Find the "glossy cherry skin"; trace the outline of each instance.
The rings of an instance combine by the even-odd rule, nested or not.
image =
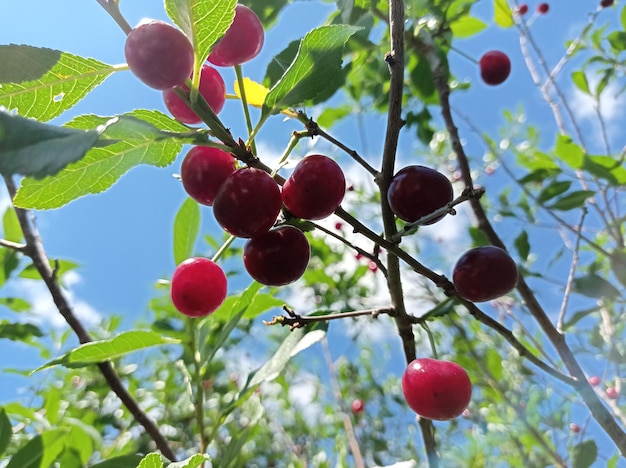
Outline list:
[[[222,67],[240,65],[250,60],[258,55],[262,48],[264,43],[264,33],[262,24],[260,20],[253,10],[244,5],[238,4],[235,9],[235,16],[233,22],[222,38],[213,49],[208,57],[208,61],[215,65]]]
[[[218,192],[213,202],[213,212],[216,219],[223,229],[236,237],[247,238],[255,237],[269,230],[276,220],[282,205],[280,189],[270,175],[261,170],[253,168],[243,168],[236,171],[225,180]]]
[[[125,44],[125,55],[127,63],[131,72],[147,85],[158,90],[163,90],[183,84],[192,73],[194,61],[194,53],[192,45],[187,36],[179,30],[163,21],[154,20],[135,27],[128,35]]]
[[[433,420],[449,420],[460,416],[467,407],[470,401],[472,390],[471,382],[466,371],[456,363],[428,358],[418,358],[411,362],[404,371],[402,378],[402,388],[405,399],[410,408],[421,417]]]
[[[323,155],[311,155],[306,157],[297,164],[294,170],[283,185],[282,194],[283,203],[290,213],[297,217],[308,220],[318,220],[328,217],[338,208],[342,201],[346,190],[346,184],[343,172],[339,165],[333,160]]]
[[[412,222],[443,207],[453,199],[453,189],[449,179],[436,170],[421,165],[412,165],[405,167],[398,171],[391,181],[387,194],[387,198],[392,211],[401,219],[408,222]],[[442,219],[445,215],[430,221],[424,224],[432,224]]]
[[[235,160],[231,154],[217,148],[210,147],[196,146],[189,151],[182,162],[181,169],[181,179],[184,188],[188,195],[199,203],[204,205],[211,206],[217,193],[224,182],[236,169]]]
[[[549,10],[549,4],[547,3],[540,3],[537,7],[537,12],[541,14],[546,14]]]
[[[492,246],[481,246],[466,251],[458,260],[453,270],[453,283],[460,296],[469,301],[480,302],[492,300],[509,293],[516,285],[518,277],[518,270],[516,264],[506,251],[498,247]]]
[[[171,299],[176,309],[183,314],[192,317],[200,317],[208,315],[215,311],[223,302],[227,293],[227,279],[221,267],[207,258],[196,257],[185,260],[176,267],[171,282]]]
[[[201,72],[199,86],[199,93],[215,113],[219,114],[224,105],[226,97],[226,86],[219,72],[214,68],[208,65],[203,65]],[[178,96],[173,87],[163,91],[163,100],[168,110],[174,118],[183,123],[188,124],[197,124],[202,121],[200,117]],[[189,88],[186,85],[182,85],[182,88],[189,92]]]
[[[361,413],[364,409],[365,405],[363,401],[360,399],[356,399],[352,402],[351,407],[351,409],[353,413],[357,414]]]
[[[510,74],[511,68],[511,63],[509,57],[503,52],[496,50],[488,51],[480,58],[479,63],[480,74],[482,79],[486,84],[494,86],[502,83],[507,79]]]
[[[245,268],[252,278],[262,284],[270,286],[283,286],[294,282],[303,275],[308,265],[310,257],[310,245],[304,234],[298,229],[292,226],[287,225],[276,228],[252,238],[246,242],[243,252],[243,259]]]

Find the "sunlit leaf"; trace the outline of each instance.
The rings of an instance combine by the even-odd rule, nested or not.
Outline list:
[[[163,468],[164,464],[161,455],[157,453],[151,453],[146,455],[136,467],[137,468]]]
[[[201,221],[201,212],[198,203],[194,200],[188,197],[183,204],[177,213],[175,219],[174,224],[173,243],[175,264],[179,264],[186,259],[192,256],[197,238],[199,233]]]
[[[512,10],[510,8],[507,0],[493,0],[494,16],[494,22],[499,26],[503,28],[507,28],[511,27],[516,23],[514,23]]]
[[[246,77],[243,80],[243,85],[247,103],[255,107],[262,107],[268,93],[270,90],[261,84],[254,81]],[[240,100],[242,96],[238,81],[234,81],[234,88],[235,94]]]
[[[186,459],[178,462],[168,464],[166,468],[196,468],[204,466],[204,463],[211,460],[209,456],[205,454],[196,454]]]
[[[14,455],[6,466],[6,468],[38,468],[51,466],[64,449],[67,439],[67,430],[55,429],[46,431],[41,434],[35,436],[28,442]]]
[[[456,39],[457,38],[466,38],[475,35],[486,28],[486,24],[482,21],[477,18],[469,16],[461,16],[460,18],[450,23],[450,27]]]

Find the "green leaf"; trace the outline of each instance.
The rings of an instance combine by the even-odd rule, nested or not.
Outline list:
[[[503,28],[507,28],[511,27],[515,24],[513,19],[513,15],[511,10],[506,0],[493,0],[494,16],[494,22],[499,26]]]
[[[174,224],[173,243],[175,264],[177,265],[188,258],[192,256],[197,238],[199,233],[201,221],[201,213],[200,208],[197,202],[191,198],[187,198],[179,210],[175,218]]]
[[[163,468],[163,461],[161,455],[158,453],[151,453],[146,455],[136,467],[137,468]]]
[[[620,291],[607,280],[594,273],[591,273],[586,276],[573,279],[573,291],[588,297],[597,298],[603,298],[614,299],[620,297],[621,295]]]
[[[125,455],[123,456],[115,457],[101,462],[91,466],[91,468],[137,468],[137,467],[143,458],[141,455]]]
[[[465,38],[470,37],[478,33],[486,28],[486,24],[482,21],[477,18],[469,16],[461,16],[460,18],[450,23],[450,27],[454,35],[455,39],[461,38]]]
[[[565,331],[572,327],[581,320],[586,317],[593,313],[598,311],[598,307],[591,307],[593,308],[578,311],[571,315],[571,317],[565,322],[563,326],[563,330]]]
[[[626,252],[622,250],[617,249],[612,251],[610,255],[610,261],[611,269],[613,273],[619,282],[624,286],[626,286]]]
[[[453,311],[455,306],[455,302],[450,299],[446,299],[446,300],[438,304],[433,308],[424,314],[419,318],[422,320],[430,320],[447,315]]]
[[[622,31],[615,31],[607,35],[607,39],[611,46],[614,51],[618,53],[626,50],[626,32]]]
[[[498,352],[494,348],[489,348],[486,352],[485,359],[487,368],[495,380],[498,381],[502,378],[503,371],[502,358]]]
[[[196,64],[201,65],[207,58],[213,45],[222,37],[232,23],[235,13],[236,0],[165,0],[166,12],[175,24],[179,26],[192,42],[196,56]]]
[[[491,244],[488,239],[484,233],[478,228],[471,225],[468,229],[469,234],[472,239],[472,247],[477,247]]]
[[[66,430],[55,429],[46,431],[41,434],[34,437],[21,448],[11,459],[6,468],[34,468],[47,467],[51,466],[64,449],[66,444],[67,432]]]
[[[525,230],[521,230],[523,231],[518,235],[514,241],[514,245],[518,252],[521,258],[526,261],[530,252],[530,246],[529,241],[528,234]]]
[[[270,293],[264,294],[256,294],[243,316],[243,318],[251,320],[268,311],[274,308],[281,308],[285,305],[285,301]]]
[[[568,136],[559,134],[555,145],[554,154],[560,159],[574,169],[578,169],[583,166],[584,156],[584,152],[582,148],[572,140],[572,138]]]
[[[92,149],[77,163],[70,165],[54,177],[38,180],[27,178],[23,181],[15,199],[16,206],[33,209],[47,209],[58,208],[84,195],[99,193],[109,188],[125,173],[133,167],[143,163],[163,168],[172,163],[182,148],[181,135],[165,132],[186,132],[190,129],[158,111],[137,110],[118,118],[102,136],[116,142],[106,147]],[[89,116],[81,116],[66,125],[75,128],[91,128],[112,119],[107,117]]]
[[[596,443],[592,440],[587,440],[582,442],[574,447],[574,451],[572,457],[572,468],[588,468],[592,466],[597,459],[598,451]]]
[[[5,211],[2,219],[4,236],[5,240],[7,240],[18,243],[23,241],[23,234],[21,228],[15,209],[10,205]]]
[[[610,156],[585,156],[582,168],[597,177],[607,180],[612,185],[626,185],[626,168],[616,159]]]
[[[111,66],[90,58],[85,58],[56,50],[25,45],[12,45],[0,45],[0,81],[0,105],[10,110],[16,109],[20,115],[43,121],[48,121],[56,117],[66,110],[72,107],[114,72],[126,69],[126,66]]]
[[[546,187],[542,190],[538,196],[538,201],[541,203],[545,202],[567,191],[571,187],[572,183],[571,181],[556,181],[551,183]]]
[[[205,454],[196,454],[182,461],[171,463],[166,468],[194,468],[203,467],[204,463],[212,460],[209,456]]]
[[[0,306],[3,306],[17,313],[29,311],[31,308],[31,304],[27,301],[21,298],[13,297],[2,297],[0,300]]]
[[[69,164],[78,161],[95,145],[99,137],[111,122],[104,122],[95,129],[81,130],[54,126],[38,122],[34,120],[15,115],[0,109],[0,173],[8,177],[17,174],[33,177],[37,179],[55,175]]]
[[[14,341],[27,341],[33,337],[43,337],[44,335],[42,331],[35,325],[27,323],[13,323],[6,319],[4,320],[0,320],[0,339],[8,339]]]
[[[97,341],[86,343],[66,353],[62,356],[45,364],[34,371],[34,372],[57,365],[62,365],[69,368],[80,367],[91,364],[94,364],[121,357],[131,352],[150,347],[159,345],[178,344],[179,340],[164,337],[157,333],[152,331],[143,331],[137,330],[124,332],[112,339]]]
[[[12,435],[12,428],[11,423],[4,408],[0,408],[0,456],[4,454],[10,442]]]
[[[341,70],[343,48],[348,39],[362,28],[345,25],[334,25],[332,26],[323,26],[308,32],[301,42],[297,55],[282,77],[272,88],[266,97],[263,109],[263,114],[275,113],[285,108],[298,105],[309,99],[315,99],[317,95],[325,93],[327,86]]]
[[[588,81],[586,76],[584,72],[580,71],[576,71],[572,73],[571,77],[574,84],[579,90],[588,95],[590,95],[590,90]]]
[[[49,259],[49,263],[51,268],[57,273],[57,277],[62,277],[62,275],[66,273],[79,267],[79,264],[68,260],[61,260]],[[40,280],[41,278],[37,269],[34,264],[31,263],[22,270],[18,276],[21,278],[37,280]]]
[[[569,210],[582,207],[587,199],[593,196],[595,193],[594,191],[584,190],[575,191],[555,201],[552,205],[548,206],[548,208],[553,209],[566,211]]]

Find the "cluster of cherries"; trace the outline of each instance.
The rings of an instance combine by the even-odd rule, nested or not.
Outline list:
[[[188,195],[202,205],[211,206],[216,220],[225,231],[235,237],[247,239],[243,251],[244,267],[253,279],[267,286],[281,286],[296,282],[304,273],[310,260],[310,246],[304,232],[285,221],[294,218],[316,221],[330,216],[342,203],[347,188],[342,168],[328,156],[317,154],[307,156],[298,163],[281,188],[273,176],[258,168],[238,166],[233,155],[217,146],[194,146],[186,155],[181,166],[181,181]],[[188,91],[187,81],[193,74],[194,52],[189,39],[179,30],[162,21],[149,21],[139,25],[129,33],[125,47],[126,59],[130,70],[148,86],[162,91],[165,105],[175,118],[186,124],[196,124],[202,121],[177,94],[182,90]],[[422,357],[410,363],[402,377],[402,387],[409,406],[420,416],[431,419],[444,420],[459,416],[467,407],[471,394],[471,384],[466,372],[455,363]],[[242,5],[237,5],[233,22],[223,37],[212,50],[200,72],[199,92],[216,114],[222,110],[226,94],[224,82],[215,67],[239,65],[255,57],[261,50],[264,36],[261,22],[253,11]],[[466,251],[453,268],[453,283],[460,297],[473,302],[489,301],[512,291],[517,281],[517,266],[505,250],[492,246],[483,246]],[[438,171],[421,165],[403,167],[394,175],[387,193],[388,205],[400,220],[413,223],[447,206],[454,199],[451,181]],[[227,294],[227,279],[221,267],[208,258],[194,257],[181,262],[174,271],[171,283],[171,299],[177,310],[190,317],[201,317],[211,314],[222,304]],[[481,71],[485,68],[485,81],[490,84],[503,81],[502,73],[489,75],[489,67],[503,58],[492,53],[480,61]],[[431,225],[444,217],[445,213],[422,223]],[[352,410],[359,413],[364,408],[358,405]]]

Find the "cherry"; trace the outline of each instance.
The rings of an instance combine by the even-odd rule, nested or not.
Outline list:
[[[537,12],[540,14],[545,14],[549,11],[549,7],[550,8],[548,3],[540,3],[537,7]]]
[[[619,398],[619,394],[618,390],[614,387],[608,387],[605,392],[606,392],[606,394],[607,398],[611,399],[616,400]]]
[[[479,60],[479,67],[481,77],[486,84],[494,86],[503,83],[509,76],[511,69],[511,63],[509,57],[503,52],[497,50],[493,50],[485,53]]]
[[[298,229],[289,225],[276,228],[252,238],[246,242],[243,252],[243,260],[245,268],[252,278],[262,284],[270,286],[281,286],[292,283],[301,277],[307,268],[310,256],[310,247],[306,236]]]
[[[129,33],[125,43],[125,55],[128,66],[132,73],[148,86],[160,90],[164,90],[184,83],[193,71],[194,57],[193,46],[184,33],[167,23],[157,20],[153,20],[137,26]]]
[[[612,6],[614,4],[614,0],[601,0],[600,5],[605,8],[608,7]]]
[[[466,251],[458,260],[453,270],[453,283],[460,296],[469,301],[476,302],[482,302],[492,300],[508,293],[515,287],[518,277],[518,270],[514,261],[505,250],[494,246],[481,246]]]
[[[237,237],[248,238],[254,237],[268,231],[276,220],[281,208],[281,196],[279,187],[269,174],[259,169],[251,168],[242,168],[231,174],[224,182],[217,193],[213,202],[213,210],[215,218],[224,230]]]
[[[570,430],[575,434],[580,433],[581,429],[579,425],[575,423],[570,423],[569,426]]]
[[[345,194],[346,186],[344,174],[339,165],[333,160],[323,155],[309,155],[299,162],[284,184],[282,191],[282,199],[285,206],[294,216],[309,220],[318,220],[328,217],[339,207]]]
[[[264,33],[262,24],[260,20],[253,10],[244,5],[237,4],[235,8],[235,15],[232,23],[222,38],[213,49],[208,57],[208,61],[218,66],[236,66],[246,62],[257,56],[261,50],[264,42]]]
[[[223,107],[226,97],[226,89],[224,81],[218,71],[214,68],[208,65],[203,65],[200,76],[199,89],[200,94],[215,113],[219,114]],[[168,110],[174,118],[183,123],[188,124],[196,124],[201,122],[202,120],[176,93],[173,87],[163,91],[163,100]],[[189,92],[187,85],[182,85],[182,88]]]
[[[181,166],[181,179],[185,190],[189,196],[201,204],[211,206],[219,189],[224,182],[236,169],[235,160],[231,154],[217,148],[210,147],[196,146],[191,149],[187,154],[184,159]]]
[[[528,5],[526,4],[520,4],[516,10],[516,13],[520,16],[521,16],[525,15],[528,11]]]
[[[392,211],[401,219],[408,222],[412,222],[443,207],[453,199],[453,191],[451,183],[444,175],[433,169],[418,165],[411,165],[403,168],[395,174],[388,189],[387,198]],[[442,219],[445,215],[429,220],[426,224],[432,224]]]
[[[364,402],[360,399],[356,399],[352,402],[351,407],[351,409],[354,414],[358,414],[362,412],[363,412],[365,406]]]
[[[176,309],[183,314],[192,317],[201,317],[213,313],[223,302],[227,293],[227,279],[221,267],[207,258],[196,257],[185,260],[176,267],[171,280],[171,299]]]
[[[471,382],[467,373],[461,366],[453,362],[427,358],[419,358],[412,361],[405,370],[402,377],[402,390],[408,405],[421,417],[434,420],[448,420],[460,416],[467,407],[470,401],[472,389]]]
[[[588,378],[589,385],[594,386],[594,387],[599,385],[601,381],[599,377],[597,376],[592,376]]]

